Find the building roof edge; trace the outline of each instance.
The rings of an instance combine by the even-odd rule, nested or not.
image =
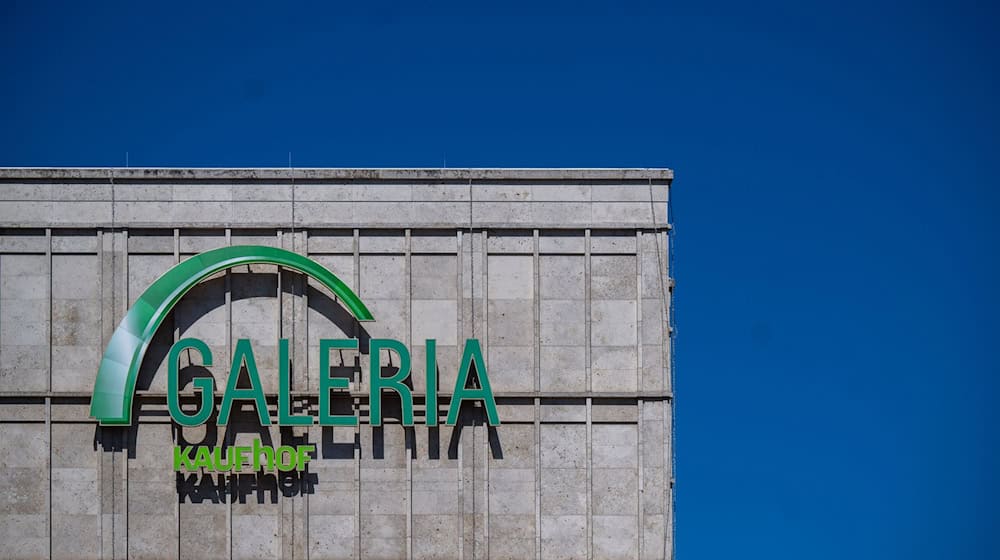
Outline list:
[[[88,180],[113,178],[127,180],[285,180],[293,178],[301,180],[403,180],[426,181],[485,180],[540,180],[544,181],[603,180],[639,180],[672,181],[674,170],[667,168],[220,168],[162,167],[0,167],[0,180]]]

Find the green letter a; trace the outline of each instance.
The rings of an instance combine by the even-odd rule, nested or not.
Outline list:
[[[500,425],[499,419],[493,394],[490,385],[482,353],[478,339],[467,339],[450,404],[446,425],[456,425],[462,401],[467,400],[484,400],[489,425]],[[479,382],[480,388],[467,388],[468,377],[474,363]]]
[[[270,426],[270,421],[267,406],[251,345],[249,339],[239,339],[235,349],[226,389],[223,397],[218,421],[219,425],[227,425],[230,414],[233,400],[238,399],[254,399],[261,426]],[[251,388],[247,389],[237,389],[239,374],[245,361]]]

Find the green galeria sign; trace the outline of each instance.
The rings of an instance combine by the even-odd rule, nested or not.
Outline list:
[[[412,393],[404,383],[411,372],[410,354],[402,342],[390,339],[371,339],[371,345],[369,405],[371,425],[382,426],[381,398],[385,390],[394,391],[400,396],[402,407],[402,425],[414,425]],[[212,366],[212,352],[204,341],[188,337],[172,345],[168,358],[168,410],[176,423],[188,427],[204,424],[215,410],[213,378],[196,378],[191,380],[201,397],[201,402],[196,412],[188,415],[180,408],[178,359],[181,352],[190,349],[200,354],[203,366]],[[230,372],[218,416],[218,425],[227,425],[235,400],[249,400],[255,403],[261,426],[272,425],[251,344],[248,339],[240,339],[236,344]],[[469,338],[466,343],[445,425],[455,425],[461,402],[465,400],[481,400],[485,403],[489,424],[500,424],[478,340]],[[349,379],[329,377],[329,351],[336,349],[358,349],[358,339],[322,339],[320,345],[319,424],[333,426],[357,426],[357,415],[335,415],[329,413],[331,391],[349,389]],[[279,342],[279,383],[277,424],[284,426],[309,426],[317,423],[317,417],[305,414],[292,415],[289,385],[289,342],[282,338]],[[435,340],[427,340],[427,408],[426,425],[438,426],[437,404]],[[391,350],[399,356],[399,370],[391,377],[382,377],[377,356],[384,350]],[[472,389],[466,386],[474,364],[481,387]],[[238,388],[239,374],[244,367],[248,375],[250,387]]]
[[[262,246],[234,246],[208,251],[179,263],[150,285],[128,312],[113,334],[100,365],[92,398],[90,414],[103,425],[129,425],[136,381],[141,363],[153,335],[174,306],[192,287],[213,274],[239,265],[254,264],[273,264],[307,274],[327,287],[359,321],[374,321],[371,313],[357,295],[333,273],[318,263],[304,256],[281,249]],[[359,349],[359,340],[353,339],[320,339],[319,350],[320,375],[318,396],[319,416],[291,413],[289,344],[287,339],[279,340],[279,384],[277,425],[306,426],[316,424],[334,426],[357,426],[357,415],[336,415],[329,412],[332,391],[349,389],[348,379],[329,377],[329,355],[332,350]],[[402,342],[391,339],[371,339],[370,345],[369,387],[370,423],[376,427],[382,424],[381,402],[384,390],[399,394],[402,405],[402,424],[413,426],[413,401],[411,392],[404,382],[411,373],[410,353]],[[210,367],[214,361],[212,351],[203,340],[187,338],[174,343],[168,355],[168,409],[173,420],[182,426],[196,426],[206,423],[215,410],[214,381],[210,378],[194,378],[192,383],[200,398],[200,404],[194,413],[186,413],[180,408],[178,359],[182,351],[191,350],[200,355],[203,366]],[[222,396],[218,419],[220,425],[227,424],[235,400],[254,401],[261,426],[272,425],[250,339],[239,339],[235,347],[227,384]],[[456,424],[462,401],[483,401],[490,426],[500,424],[479,341],[468,338],[465,345],[445,425]],[[260,467],[258,447],[233,449],[223,458],[216,449],[214,455],[206,448],[175,448],[175,469],[241,470],[243,452],[254,453],[253,468]],[[426,425],[438,425],[436,341],[426,340]],[[272,449],[264,445],[259,451],[281,470],[302,469],[309,458],[302,449],[284,448]],[[379,357],[383,351],[398,355],[399,369],[392,377],[382,377]],[[237,387],[239,374],[245,367],[250,387]],[[478,381],[478,387],[468,387],[473,367]]]

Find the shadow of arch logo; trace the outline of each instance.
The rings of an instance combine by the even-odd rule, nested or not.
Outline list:
[[[153,282],[134,303],[113,333],[100,364],[91,401],[90,415],[103,426],[131,425],[132,405],[140,367],[154,334],[172,309],[191,288],[214,274],[240,265],[272,264],[307,275],[326,287],[359,322],[375,321],[373,315],[357,295],[331,271],[308,257],[275,247],[243,245],[210,250],[178,263]],[[272,447],[260,445],[259,439],[252,447],[211,448],[204,446],[174,447],[174,470],[242,471],[244,466],[258,470],[266,464],[268,470],[303,470],[314,445]],[[329,353],[334,350],[359,350],[359,339],[320,339],[319,415],[292,414],[290,393],[289,340],[279,339],[279,391],[276,423],[281,426],[358,426],[358,415],[329,414],[331,391],[349,389],[349,379],[329,377]],[[370,425],[382,426],[382,392],[393,391],[400,397],[403,426],[413,426],[413,398],[409,387],[404,383],[411,373],[410,351],[398,340],[378,338],[369,340]],[[180,407],[178,361],[183,350],[191,350],[200,355],[203,366],[210,367],[214,358],[210,347],[198,338],[184,338],[173,344],[168,355],[167,401],[170,415],[181,427],[204,425],[215,411],[214,379],[205,377],[191,379],[195,392],[200,394],[200,404],[192,414]],[[229,374],[218,415],[218,425],[227,425],[234,401],[253,400],[261,426],[272,425],[250,339],[239,339],[235,345]],[[489,425],[501,424],[478,339],[466,339],[445,425],[455,425],[463,401],[482,401]],[[436,341],[430,338],[426,343],[426,425],[438,426]],[[383,378],[379,358],[383,351],[397,354],[400,369],[392,376]],[[237,387],[240,372],[246,370],[250,387]],[[469,378],[474,370],[478,385],[469,387]]]

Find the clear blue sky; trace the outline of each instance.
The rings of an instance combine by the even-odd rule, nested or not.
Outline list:
[[[667,166],[673,168],[677,252],[677,535],[680,558],[998,558],[997,359],[997,137],[998,11],[961,2],[837,2],[825,7],[766,1],[749,3],[527,4],[468,2],[425,8],[366,3],[324,8],[256,5],[143,7],[140,1],[109,6],[3,2],[0,12],[0,165],[123,165],[126,150],[132,166],[285,166],[291,150],[295,166],[470,166]]]

